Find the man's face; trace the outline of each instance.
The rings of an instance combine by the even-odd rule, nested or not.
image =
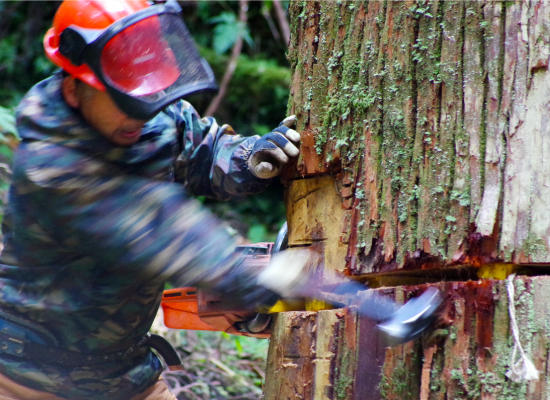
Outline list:
[[[130,146],[138,141],[143,127],[146,121],[133,119],[129,117],[119,109],[107,93],[94,88],[71,77],[67,77],[64,81],[63,86],[63,94],[66,101],[71,107],[78,109],[83,117],[90,126],[113,143],[119,146]]]

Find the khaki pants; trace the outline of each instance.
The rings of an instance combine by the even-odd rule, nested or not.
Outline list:
[[[66,400],[54,395],[25,387],[20,385],[0,374],[0,400]],[[161,378],[156,384],[143,393],[127,400],[176,400],[176,397],[170,393],[167,386]]]

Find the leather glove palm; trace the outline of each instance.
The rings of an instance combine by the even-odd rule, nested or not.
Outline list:
[[[278,175],[284,165],[289,161],[289,157],[295,157],[299,155],[299,150],[297,146],[300,140],[300,135],[297,131],[290,129],[295,123],[295,116],[291,116],[286,118],[276,129],[257,140],[252,149],[251,154],[248,160],[248,167],[254,176],[263,179],[268,179]]]

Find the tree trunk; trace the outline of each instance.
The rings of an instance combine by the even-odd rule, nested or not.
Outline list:
[[[514,272],[520,275],[544,275],[550,262],[550,164],[544,155],[550,148],[550,73],[547,68],[550,52],[550,3],[546,1],[343,1],[293,2],[290,7],[291,33],[289,56],[294,73],[289,108],[296,116],[302,137],[301,154],[295,169],[286,172],[286,199],[290,247],[310,246],[324,256],[324,267],[354,276],[402,302],[424,290],[428,281],[444,289],[448,301],[440,325],[412,343],[386,350],[378,340],[374,323],[357,318],[353,309],[283,314],[278,317],[271,344],[265,398],[346,399],[545,398],[549,340],[545,291],[550,278],[521,276],[515,279],[521,343],[542,374],[539,382],[515,383],[505,377],[514,344],[505,283],[499,280]]]

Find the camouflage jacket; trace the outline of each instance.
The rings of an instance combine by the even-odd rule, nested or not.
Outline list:
[[[0,309],[39,324],[57,338],[59,348],[88,353],[107,353],[129,348],[147,333],[158,309],[164,282],[169,278],[182,285],[224,288],[233,243],[226,230],[194,199],[190,199],[187,193],[225,199],[262,190],[270,182],[253,177],[246,168],[247,157],[257,137],[246,138],[236,135],[229,126],[219,127],[213,118],[200,119],[190,104],[181,101],[171,106],[146,124],[138,143],[129,147],[117,147],[106,140],[85,123],[76,111],[66,105],[60,93],[61,77],[59,73],[33,87],[17,108],[17,127],[22,140],[15,157],[8,209],[4,222],[4,249],[0,262]],[[27,361],[0,353],[0,372],[23,385],[73,399],[129,399],[130,395],[151,385],[160,374],[161,364],[151,350],[142,350],[135,357],[94,367],[86,366],[73,369]],[[234,275],[231,282],[245,287],[247,279]]]

